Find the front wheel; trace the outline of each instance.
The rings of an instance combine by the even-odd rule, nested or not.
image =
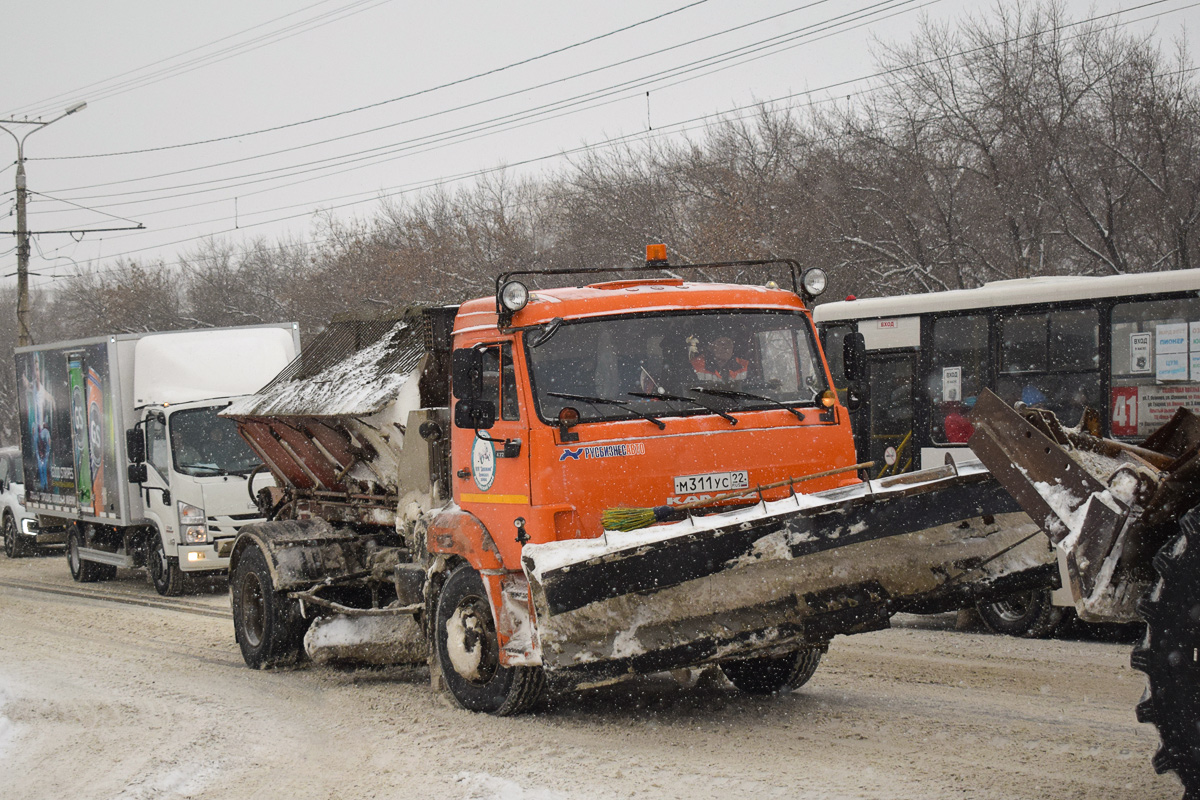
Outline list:
[[[258,546],[250,545],[239,557],[230,576],[231,603],[236,639],[247,665],[255,669],[265,669],[295,662],[302,659],[302,645],[309,622],[301,615],[298,602],[275,590],[266,557]]]
[[[723,661],[719,665],[726,677],[740,690],[749,694],[765,695],[791,691],[800,688],[813,676],[820,662],[822,649],[807,646],[781,657],[763,657]]]
[[[178,559],[167,557],[161,536],[158,531],[152,531],[149,536],[147,559],[147,567],[151,582],[158,593],[163,596],[177,596],[182,593],[184,577],[178,563]]]
[[[1064,610],[1052,604],[1050,590],[1030,590],[1012,595],[999,600],[977,603],[977,609],[981,618],[987,627],[997,633],[1028,638],[1046,638],[1052,635],[1064,619]]]
[[[3,527],[4,549],[6,556],[11,559],[23,557],[27,552],[26,544],[22,539],[14,517],[10,514],[6,513],[4,517]]]
[[[442,676],[454,700],[463,709],[503,716],[523,713],[533,706],[544,688],[544,673],[540,667],[504,667],[499,660],[499,647],[491,608],[480,575],[467,564],[456,569],[446,581],[438,598],[436,609],[436,646]]]

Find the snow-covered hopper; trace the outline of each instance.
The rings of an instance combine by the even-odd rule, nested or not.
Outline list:
[[[548,677],[576,687],[664,669],[717,664],[736,685],[749,691],[775,691],[804,683],[833,636],[884,627],[895,610],[949,608],[981,593],[1013,591],[1053,578],[1053,556],[1045,538],[982,468],[959,465],[882,482],[858,480],[847,413],[830,384],[795,264],[784,261],[795,290],[649,277],[529,293],[508,274],[497,281],[497,295],[450,308],[411,310],[386,321],[339,320],[270,386],[227,410],[276,477],[278,487],[259,496],[270,521],[244,529],[230,553],[235,632],[247,663],[258,668],[309,655],[378,661],[430,661],[433,674],[465,708],[504,714],[529,708]],[[604,529],[614,510],[648,526],[625,532]],[[761,261],[701,266],[758,268]]]

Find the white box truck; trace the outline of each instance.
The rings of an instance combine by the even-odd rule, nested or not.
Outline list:
[[[233,399],[262,388],[299,354],[299,334],[296,322],[245,327],[115,335],[19,348],[15,352],[26,503],[43,529],[63,531],[71,574],[77,582],[110,580],[118,569],[145,566],[158,593],[173,596],[182,590],[184,573],[225,570],[229,559],[218,557],[218,544],[261,516],[252,498],[273,479],[238,434],[235,422],[217,416]]]

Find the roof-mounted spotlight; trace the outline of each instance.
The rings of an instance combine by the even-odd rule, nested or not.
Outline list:
[[[499,299],[501,307],[509,314],[513,314],[525,307],[529,299],[529,293],[527,287],[519,281],[507,281],[501,289]]]
[[[804,273],[802,279],[802,285],[805,293],[810,297],[816,297],[823,293],[827,287],[828,280],[825,271],[819,268],[813,268]]]
[[[646,246],[646,266],[651,267],[664,266],[668,264],[667,249],[665,244],[650,244]]]

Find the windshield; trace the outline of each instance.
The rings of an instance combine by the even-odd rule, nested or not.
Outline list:
[[[262,463],[238,433],[236,421],[216,416],[221,408],[207,407],[174,412],[169,418],[170,440],[175,471],[190,475],[246,474]]]
[[[807,318],[801,313],[741,311],[645,316],[632,316],[565,322],[542,344],[527,348],[538,413],[545,422],[553,421],[564,406],[579,410],[581,421],[637,417],[640,411],[658,416],[713,413],[714,406],[729,411],[815,405],[827,384]]]

